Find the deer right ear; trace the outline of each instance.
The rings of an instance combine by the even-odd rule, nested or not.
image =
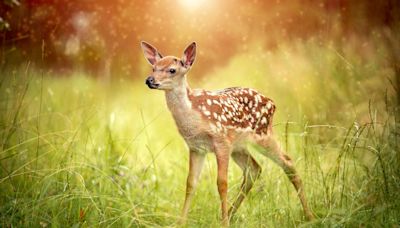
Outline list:
[[[153,65],[162,58],[162,55],[158,52],[156,48],[149,44],[149,43],[142,41],[141,43],[141,47],[143,51],[145,57],[150,64]]]
[[[193,65],[196,55],[196,44],[197,43],[193,42],[185,49],[184,54],[181,60],[183,64],[184,67],[189,68]]]

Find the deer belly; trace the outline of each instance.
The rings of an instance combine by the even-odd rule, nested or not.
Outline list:
[[[204,153],[211,152],[212,150],[212,141],[210,136],[206,133],[201,133],[191,137],[185,138],[185,140],[191,152],[192,151],[198,152],[200,153]]]

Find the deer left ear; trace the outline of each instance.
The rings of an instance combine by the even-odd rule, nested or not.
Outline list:
[[[158,52],[156,48],[149,44],[149,43],[142,41],[141,44],[142,49],[145,57],[151,65],[153,65],[162,58],[162,55]]]
[[[184,66],[184,67],[189,68],[192,66],[195,60],[196,52],[196,44],[197,43],[193,42],[185,49],[184,54],[181,60]]]

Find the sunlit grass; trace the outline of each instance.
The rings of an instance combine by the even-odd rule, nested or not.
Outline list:
[[[175,226],[182,206],[188,165],[187,148],[177,132],[161,91],[149,91],[142,81],[115,80],[111,84],[77,73],[68,77],[58,78],[25,65],[20,68],[2,72],[1,87],[0,214],[2,226],[84,226],[88,227],[99,226]],[[235,86],[253,87],[275,100],[278,108],[275,118],[275,130],[283,146],[294,159],[305,184],[306,194],[318,219],[310,223],[305,222],[299,202],[293,188],[279,167],[259,155],[255,148],[250,149],[263,168],[263,174],[233,220],[233,227],[290,227],[303,225],[346,226],[366,226],[399,225],[400,201],[396,194],[400,188],[398,130],[394,117],[393,87],[383,79],[394,77],[381,60],[385,55],[361,57],[352,49],[339,50],[311,43],[279,47],[276,51],[264,53],[254,45],[256,51],[239,53],[226,65],[197,80],[195,75],[189,75],[189,80],[194,87],[213,89]],[[202,227],[219,226],[219,199],[216,187],[215,157],[210,153],[190,212],[189,225]],[[231,200],[236,196],[241,180],[241,172],[236,165],[231,165],[229,176],[229,192]]]

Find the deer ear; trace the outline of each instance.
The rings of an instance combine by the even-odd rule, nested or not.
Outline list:
[[[192,66],[194,62],[196,54],[196,44],[197,43],[193,42],[185,49],[184,54],[181,60],[184,66],[184,67],[188,68]]]
[[[156,48],[149,44],[149,43],[142,41],[141,43],[141,47],[143,51],[145,57],[150,64],[153,65],[162,58],[162,55],[158,52]]]

